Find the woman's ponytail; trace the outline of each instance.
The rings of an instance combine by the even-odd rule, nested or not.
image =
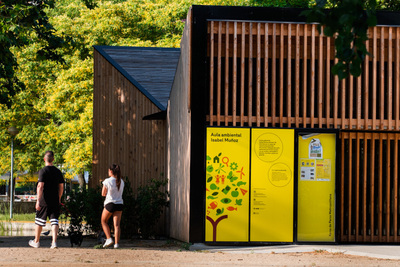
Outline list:
[[[119,165],[113,164],[110,167],[110,169],[112,173],[115,177],[116,179],[116,183],[119,191],[120,188],[121,180],[121,173]]]

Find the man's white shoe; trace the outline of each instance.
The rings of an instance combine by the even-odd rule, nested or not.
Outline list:
[[[40,242],[37,242],[37,244],[34,240],[30,240],[29,242],[29,246],[36,248],[39,248],[40,246]]]
[[[114,243],[112,238],[108,238],[110,239],[106,239],[106,241],[104,245],[103,244],[103,248],[106,248],[112,246]]]
[[[51,247],[49,248],[54,249],[58,248],[57,243],[56,242],[52,242]]]

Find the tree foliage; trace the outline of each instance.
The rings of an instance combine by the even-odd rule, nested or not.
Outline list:
[[[33,1],[0,1],[0,24],[2,28],[0,39],[1,59],[3,71],[0,78],[1,101],[0,108],[0,125],[4,125],[0,130],[0,173],[9,172],[10,160],[10,137],[6,130],[10,124],[15,125],[20,131],[15,140],[15,170],[35,172],[43,165],[43,152],[48,149],[55,151],[56,163],[71,177],[86,170],[91,171],[92,155],[93,45],[179,47],[182,33],[188,9],[192,4],[233,5],[251,5],[252,1],[177,1],[163,0],[159,1],[147,0],[85,0]],[[36,19],[28,14],[35,14]],[[63,59],[62,64],[56,59]]]
[[[361,73],[363,60],[368,53],[365,43],[368,38],[367,32],[368,28],[376,25],[376,0],[333,0],[329,1],[325,0],[317,0],[315,5],[312,10],[303,12],[308,16],[308,20],[319,22],[319,30],[321,33],[321,25],[324,26],[323,31],[324,35],[336,38],[335,39],[336,56],[339,62],[332,68],[332,72],[341,79],[345,78],[350,74],[358,77]],[[332,9],[325,9],[330,6]]]
[[[377,9],[393,11],[400,11],[400,1],[396,0],[377,0]]]
[[[38,47],[36,51],[36,59],[45,60],[62,60],[62,55],[58,53],[57,49],[63,45],[63,39],[59,36],[55,35],[55,30],[49,22],[48,18],[45,12],[46,9],[53,6],[53,1],[49,0],[45,1],[31,0],[33,1],[19,0],[2,0],[0,3],[0,79],[0,103],[10,106],[11,97],[24,88],[24,84],[20,82],[15,74],[18,68],[18,62],[12,50],[14,48],[22,48],[35,42]]]
[[[15,140],[15,170],[35,172],[43,165],[43,151],[50,149],[55,152],[57,164],[71,177],[86,170],[90,171],[92,160],[93,45],[161,47],[179,47],[187,13],[191,5],[269,6],[286,7],[310,7],[315,1],[299,0],[184,0],[180,1],[164,0],[40,0],[0,0],[0,125],[4,125],[0,130],[0,174],[10,170],[10,143],[11,139],[6,129],[13,123],[20,131]],[[335,1],[319,1],[312,13],[331,28],[325,27],[327,34],[340,34],[338,44],[344,47],[343,53],[342,67],[336,67],[338,74],[344,74],[347,69],[356,74],[361,70],[356,66],[367,52],[362,45],[366,37],[363,33],[367,26],[373,24],[373,0],[368,0],[369,5],[360,4],[361,0],[349,0]],[[398,8],[398,2],[393,0],[378,1],[378,8],[393,9]],[[352,37],[356,37],[355,47],[349,46]],[[331,7],[332,13],[326,12],[323,8]]]

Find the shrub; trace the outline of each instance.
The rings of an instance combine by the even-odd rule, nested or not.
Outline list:
[[[98,232],[101,228],[101,224],[100,219],[103,207],[103,199],[101,195],[101,187],[86,189],[79,189],[72,191],[67,195],[65,199],[65,203],[62,209],[62,212],[64,220],[69,220],[69,226],[66,233],[75,232],[82,232],[86,230],[87,233],[94,232]],[[87,224],[83,225],[84,220]],[[62,228],[60,231],[64,231]]]
[[[69,220],[69,226],[67,230],[68,233],[75,232],[83,232],[84,209],[85,191],[79,190],[77,191],[73,191],[67,196],[65,200],[65,204],[63,206],[62,211],[64,215],[66,220],[70,219]]]
[[[137,236],[138,231],[136,207],[136,201],[134,193],[132,189],[131,184],[128,178],[128,177],[123,178],[125,184],[124,188],[123,197],[124,205],[123,212],[121,220],[121,231],[123,236],[127,238],[132,238]]]
[[[169,181],[166,179],[160,180],[152,179],[148,185],[143,186],[139,187],[138,191],[137,202],[137,219],[138,223],[139,231],[143,238],[148,238],[154,234],[154,228],[162,213],[164,208],[168,206],[169,202],[168,201],[169,194],[166,189],[163,193],[160,189],[161,187],[165,187]]]
[[[102,229],[100,220],[103,209],[104,198],[101,195],[101,187],[97,186],[99,187],[94,188],[90,188],[86,191],[84,209],[84,218],[87,224],[91,231],[96,232],[98,232]]]
[[[168,200],[169,194],[167,190],[161,191],[162,187],[165,187],[168,181],[167,179],[160,180],[152,179],[149,184],[139,187],[136,199],[129,180],[127,177],[123,178],[125,185],[123,194],[124,208],[121,221],[121,231],[124,238],[136,238],[139,232],[143,238],[147,238],[155,234],[154,228],[163,211],[164,207],[168,206]],[[70,225],[66,232],[78,231],[82,232],[86,230],[87,233],[99,233],[101,229],[101,216],[103,209],[104,197],[101,196],[101,187],[85,190],[80,189],[71,192],[65,199],[65,204],[63,207],[63,217],[66,221],[69,217]],[[83,225],[83,221],[86,221],[86,226]],[[112,228],[112,223],[109,224]]]

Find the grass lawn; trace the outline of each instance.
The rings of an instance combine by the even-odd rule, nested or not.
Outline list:
[[[11,221],[34,221],[35,219],[35,213],[31,213],[19,214],[13,213],[13,217]],[[0,221],[10,221],[10,215],[9,213],[1,212],[0,215]]]

